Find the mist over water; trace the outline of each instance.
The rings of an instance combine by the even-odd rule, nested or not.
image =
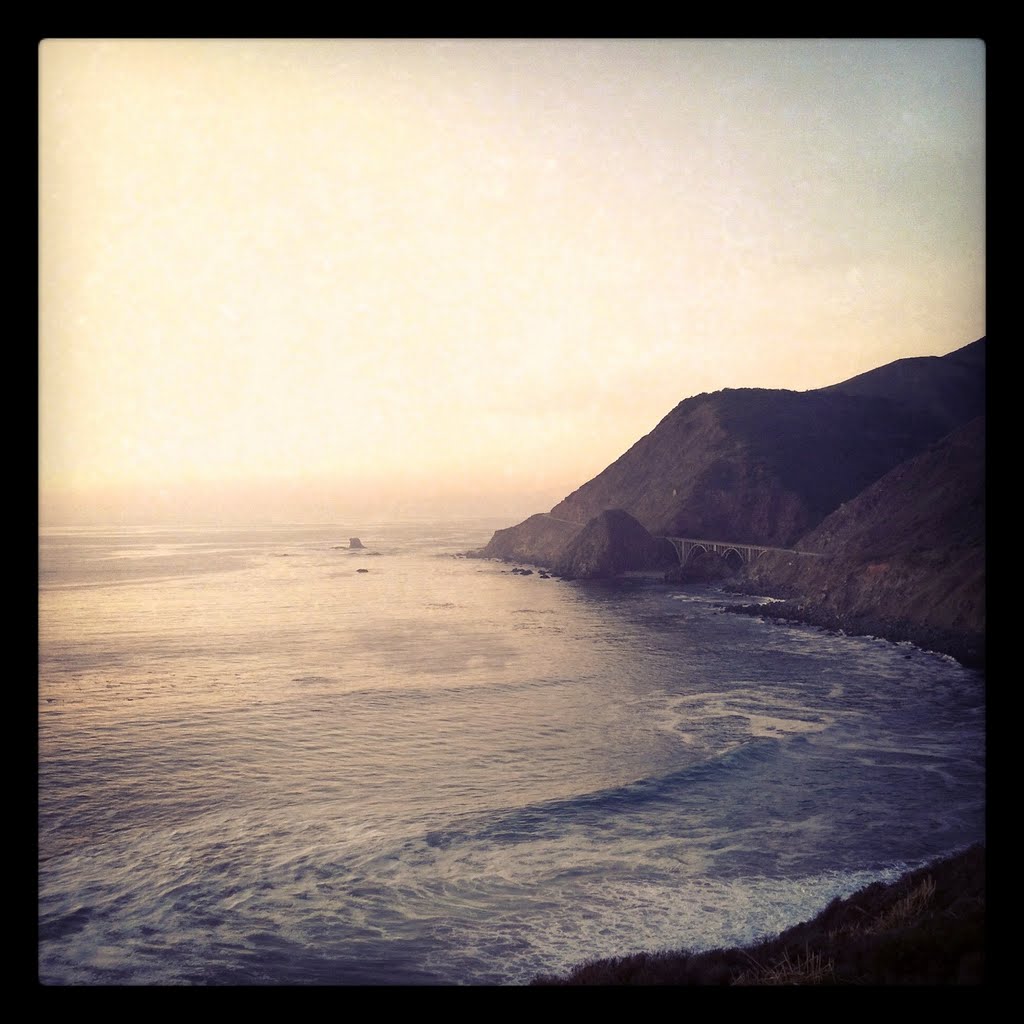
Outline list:
[[[832,899],[984,836],[984,693],[982,676],[940,656],[870,638],[850,638],[720,612],[711,587],[674,589],[646,579],[590,585],[512,575],[503,564],[454,557],[481,544],[507,520],[418,520],[259,528],[43,529],[40,541],[39,975],[47,984],[516,984],[595,956],[669,947],[705,948],[751,941],[809,917]],[[346,549],[357,534],[367,549]]]

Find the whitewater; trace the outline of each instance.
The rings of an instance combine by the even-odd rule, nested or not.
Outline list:
[[[752,942],[814,915],[830,901],[985,838],[985,677],[940,655],[870,637],[851,637],[724,612],[731,597],[709,586],[673,587],[647,577],[591,584],[511,574],[511,564],[461,557],[514,519],[403,519],[247,527],[42,527],[39,542],[38,976],[46,985],[516,985],[594,957],[684,947],[696,950]]]

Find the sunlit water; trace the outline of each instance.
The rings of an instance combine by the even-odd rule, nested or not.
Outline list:
[[[517,984],[590,958],[640,950],[742,944],[812,916],[832,898],[978,840],[985,831],[983,677],[941,656],[869,638],[852,638],[720,612],[721,593],[707,587],[674,589],[646,579],[591,585],[513,575],[500,563],[455,557],[509,522],[476,520],[235,529],[42,530],[40,544],[39,976],[50,984]],[[362,536],[365,552],[346,550],[352,534]]]

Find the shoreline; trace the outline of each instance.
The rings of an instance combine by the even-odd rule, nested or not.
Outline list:
[[[665,570],[658,569],[626,570],[607,580],[568,580],[539,560],[485,555],[478,551],[463,552],[460,557],[475,558],[517,566],[527,566],[567,582],[612,582],[616,579],[659,583],[676,590],[683,590],[689,585],[711,585],[737,597],[737,603],[717,602],[722,611],[809,626],[849,636],[869,636],[895,643],[910,643],[923,650],[951,657],[966,668],[986,672],[986,647],[984,635],[932,626],[925,623],[865,615],[842,615],[815,605],[804,596],[795,595],[792,589],[767,586],[760,580],[755,588],[748,582],[733,578],[680,581],[667,579]],[[757,603],[744,599],[771,598],[771,602]]]
[[[644,953],[587,961],[563,975],[539,975],[530,982],[531,986],[608,985],[715,985],[722,986],[815,985],[914,985],[975,986],[985,982],[986,847],[983,841],[904,873],[896,882],[870,884],[846,898],[837,898],[811,919],[751,945],[693,953],[685,949]]]
[[[722,609],[727,612],[817,627],[830,632],[853,636],[871,636],[893,643],[910,643],[924,650],[951,657],[967,668],[985,672],[986,664],[985,639],[975,635],[923,624],[866,617],[849,618],[821,609],[795,598],[780,598],[770,594],[754,595],[745,590],[729,591],[741,596],[758,596],[775,597],[773,601],[763,604],[741,603],[721,603]]]

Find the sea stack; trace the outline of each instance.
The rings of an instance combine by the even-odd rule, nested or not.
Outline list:
[[[361,549],[364,547],[358,537],[352,537],[349,541],[349,549]]]

